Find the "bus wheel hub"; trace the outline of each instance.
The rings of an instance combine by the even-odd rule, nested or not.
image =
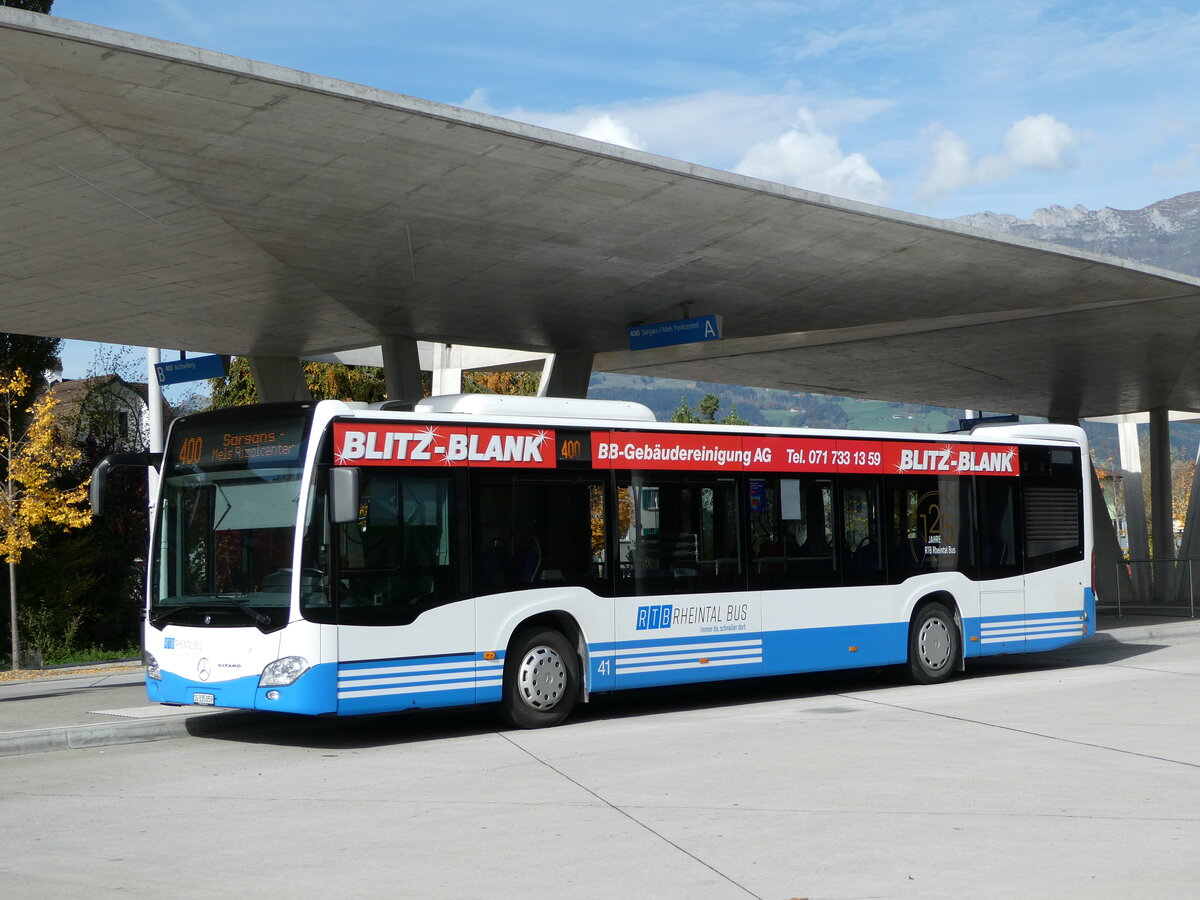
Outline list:
[[[541,710],[550,709],[558,703],[565,685],[565,668],[563,660],[555,650],[546,646],[538,646],[531,649],[522,661],[518,674],[519,693],[523,701],[531,708]]]
[[[951,641],[943,623],[936,619],[930,619],[923,626],[920,636],[920,646],[922,657],[931,669],[939,669],[948,663]]]

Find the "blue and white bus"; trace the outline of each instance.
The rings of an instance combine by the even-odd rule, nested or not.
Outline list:
[[[981,656],[1055,649],[1095,633],[1088,451],[1083,431],[1071,426],[1015,424],[939,436],[666,424],[635,403],[457,394],[427,399],[405,409],[369,408],[333,401],[255,406],[190,415],[173,422],[164,456],[152,530],[145,627],[148,698],[161,703],[346,715],[475,704],[496,704],[510,722],[523,728],[557,724],[591,694],[651,686],[858,667],[902,666],[915,682],[938,683]]]

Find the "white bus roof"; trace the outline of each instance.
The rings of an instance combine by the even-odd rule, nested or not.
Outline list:
[[[483,394],[453,394],[427,397],[415,404],[413,411],[419,413],[451,413],[479,416],[508,416],[656,422],[653,410],[637,402],[603,400]]]

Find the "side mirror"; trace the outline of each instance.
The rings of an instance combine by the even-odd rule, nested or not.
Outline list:
[[[357,523],[359,516],[360,469],[353,467],[333,467],[330,471],[330,501],[332,522],[339,524]]]
[[[93,470],[89,490],[89,496],[92,514],[98,517],[103,515],[104,504],[109,470],[115,466],[151,467],[158,469],[163,457],[162,453],[139,452],[141,453],[119,453],[109,454],[100,461]]]

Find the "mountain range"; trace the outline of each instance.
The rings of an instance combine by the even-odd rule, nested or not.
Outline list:
[[[1088,251],[1127,259],[1193,276],[1200,276],[1200,192],[1192,192],[1156,202],[1140,210],[1118,210],[1107,207],[1094,211],[1078,205],[1069,209],[1059,205],[1037,210],[1029,220],[1011,215],[988,212],[966,215],[953,220],[972,227],[1059,244]]]

